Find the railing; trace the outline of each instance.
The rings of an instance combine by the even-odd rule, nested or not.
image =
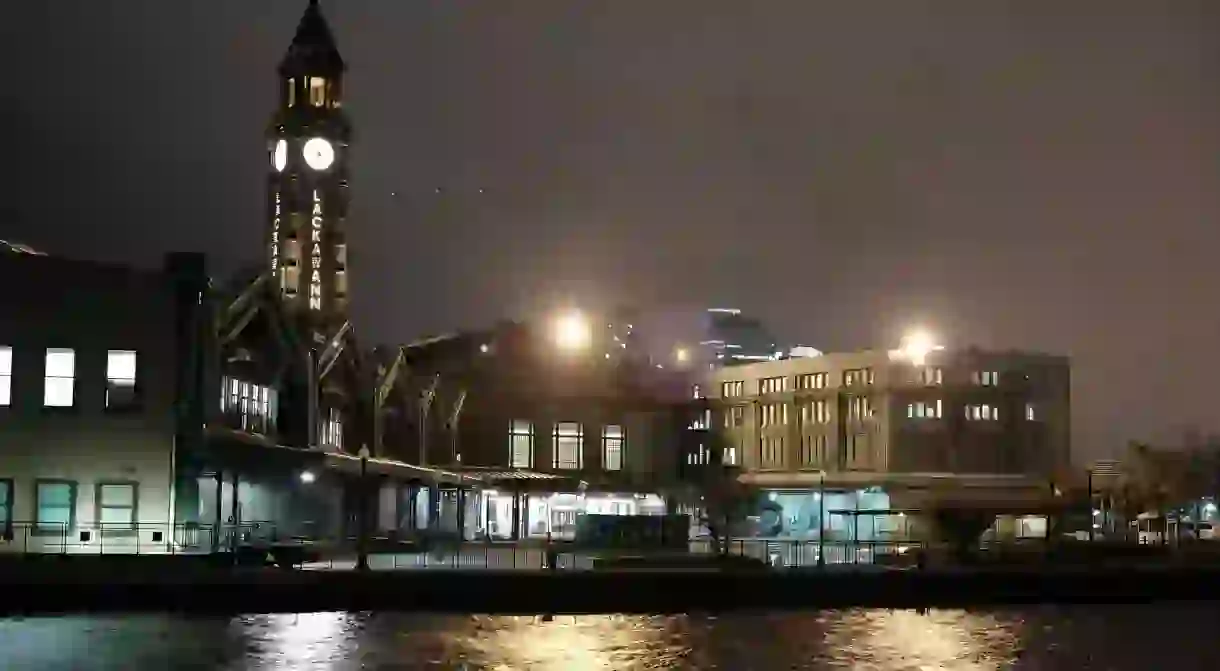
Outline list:
[[[0,531],[0,554],[196,554],[209,552],[213,546],[214,526],[192,523],[82,524],[11,522]]]

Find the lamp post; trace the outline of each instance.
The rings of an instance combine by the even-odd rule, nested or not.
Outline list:
[[[362,445],[358,453],[360,460],[360,477],[358,485],[358,516],[357,557],[356,570],[365,571],[369,570],[367,545],[368,527],[368,512],[367,466],[370,453],[367,445]]]

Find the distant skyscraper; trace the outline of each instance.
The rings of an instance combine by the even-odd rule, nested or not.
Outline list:
[[[731,365],[776,359],[784,356],[784,348],[779,345],[778,340],[759,320],[743,316],[739,309],[717,308],[707,309],[706,338],[700,344],[704,351],[704,356],[712,363],[718,365]]]

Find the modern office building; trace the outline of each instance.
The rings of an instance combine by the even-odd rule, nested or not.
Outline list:
[[[956,499],[971,499],[998,512],[1052,490],[1051,481],[1069,465],[1070,434],[1069,363],[1065,357],[1016,352],[989,352],[976,349],[914,351],[901,349],[837,353],[720,368],[710,372],[697,390],[709,400],[706,422],[718,435],[722,461],[742,467],[742,481],[763,488],[772,500],[761,535],[818,536],[820,518],[826,517],[826,527],[862,540],[894,533],[909,524],[908,513],[952,505]]]

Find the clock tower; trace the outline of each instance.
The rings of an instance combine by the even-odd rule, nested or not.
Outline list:
[[[326,337],[347,318],[349,288],[345,223],[348,207],[348,149],[353,131],[342,109],[344,63],[316,0],[310,0],[287,52],[278,69],[278,107],[269,126],[267,151],[268,189],[267,261],[278,293],[288,312],[302,321],[316,336]]]

